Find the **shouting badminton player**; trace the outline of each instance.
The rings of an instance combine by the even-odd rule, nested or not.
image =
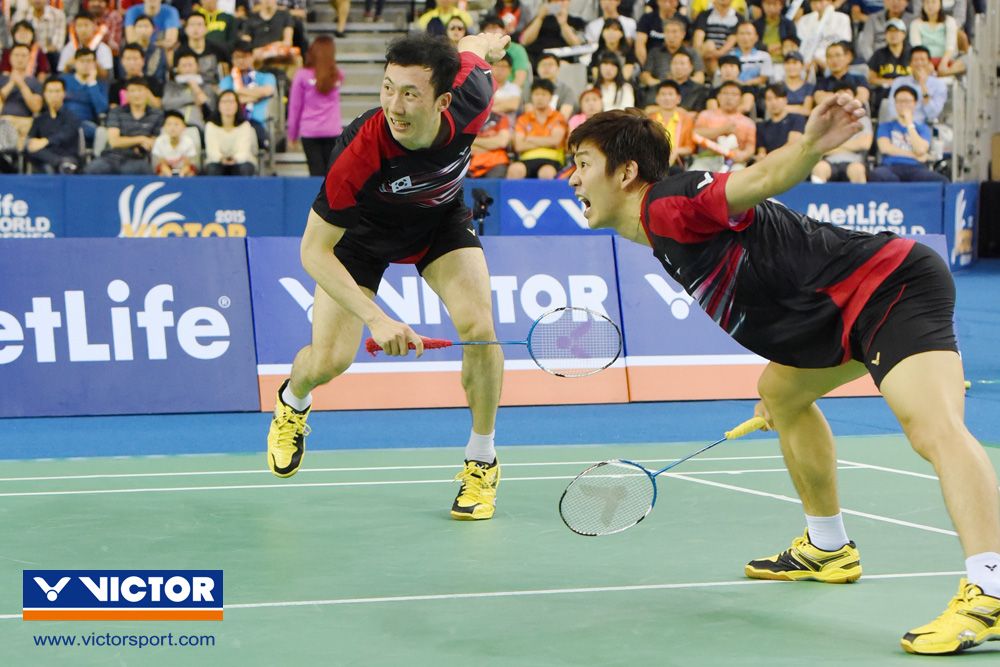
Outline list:
[[[570,180],[591,228],[612,227],[624,238],[650,246],[663,266],[726,332],[748,349],[770,360],[757,385],[762,401],[758,409],[778,433],[786,465],[805,509],[807,531],[780,554],[750,562],[744,571],[752,578],[843,583],[861,577],[860,552],[846,534],[838,501],[834,440],[815,400],[868,371],[898,419],[914,450],[932,463],[940,479],[944,498],[967,558],[967,575],[944,615],[905,634],[901,641],[906,652],[931,654],[956,652],[1000,636],[1000,503],[995,472],[984,450],[964,425],[964,376],[953,330],[954,286],[945,262],[924,245],[886,233],[871,235],[817,222],[768,199],[803,181],[822,155],[857,133],[864,110],[847,96],[833,96],[811,112],[803,136],[743,171],[727,174],[688,172],[666,179],[670,150],[668,138],[657,124],[630,110],[599,113],[576,129],[568,139],[577,167]]]
[[[310,212],[301,245],[303,267],[316,281],[311,343],[296,354],[289,379],[280,386],[268,437],[268,465],[275,475],[286,478],[296,473],[302,463],[312,389],[343,373],[353,363],[365,324],[387,355],[405,355],[411,342],[421,354],[422,342],[410,327],[389,317],[373,300],[388,263],[412,263],[443,301],[462,340],[495,340],[490,282],[483,252],[462,197],[462,180],[469,166],[471,145],[489,112],[494,89],[489,62],[503,57],[509,37],[485,34],[465,36],[456,49],[445,40],[420,33],[390,43],[380,94],[381,107],[362,114],[342,133],[330,158],[329,172]],[[462,381],[472,414],[472,430],[466,450],[464,470],[456,477],[463,483],[450,511],[453,518],[467,520],[491,519],[500,472],[494,449],[494,425],[501,388],[503,357],[499,346],[489,345],[463,349]]]

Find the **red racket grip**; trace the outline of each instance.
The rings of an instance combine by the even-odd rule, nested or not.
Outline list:
[[[425,349],[437,349],[453,346],[453,341],[443,339],[429,338],[421,336],[422,341]],[[365,349],[372,357],[376,356],[378,352],[384,349],[376,343],[373,338],[369,337],[365,343]],[[408,346],[411,350],[416,348],[412,341]]]

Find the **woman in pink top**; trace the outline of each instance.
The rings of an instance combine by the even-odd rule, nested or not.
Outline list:
[[[328,166],[328,161],[336,139],[342,131],[339,90],[344,78],[336,64],[334,40],[328,36],[318,36],[308,49],[304,67],[297,71],[292,82],[289,98],[287,133],[290,143],[301,139],[311,176],[325,176]]]

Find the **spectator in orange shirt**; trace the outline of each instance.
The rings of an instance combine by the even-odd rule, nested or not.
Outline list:
[[[664,127],[670,140],[672,149],[671,162],[690,156],[693,152],[694,146],[692,136],[694,121],[693,116],[680,106],[681,98],[680,87],[673,81],[667,80],[659,83],[655,99],[656,103],[646,107],[645,113]]]
[[[478,133],[471,147],[471,159],[468,174],[471,178],[505,178],[510,162],[507,150],[511,142],[510,122],[507,116],[492,111]]]
[[[522,179],[527,177],[543,179],[554,179],[565,162],[564,146],[568,130],[567,121],[561,113],[551,108],[551,101],[555,88],[551,81],[536,77],[531,86],[531,109],[520,115],[516,121],[513,145],[519,160],[510,165],[507,172],[507,179]]]
[[[751,119],[738,110],[742,91],[738,83],[730,81],[722,84],[717,92],[718,109],[711,109],[701,112],[696,119],[693,136],[695,144],[700,144],[699,139],[705,139],[715,142],[723,149],[723,154],[703,146],[691,166],[691,170],[719,171],[727,161],[732,160],[732,170],[742,169],[754,154],[756,147],[756,126]]]

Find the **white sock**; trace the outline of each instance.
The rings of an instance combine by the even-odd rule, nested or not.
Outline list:
[[[302,398],[297,397],[291,390],[290,381],[285,387],[282,393],[281,397],[284,403],[299,412],[304,412],[311,404],[312,399],[311,392]]]
[[[820,177],[813,175],[810,178],[811,183],[816,184],[822,184],[826,183],[826,180]]]
[[[842,513],[827,517],[817,517],[806,515],[809,540],[811,544],[824,551],[836,551],[849,542],[844,525]]]
[[[985,594],[994,597],[1000,598],[1000,553],[994,552],[985,552],[966,558],[967,577],[969,582],[973,583],[981,588]]]
[[[465,459],[488,463],[492,463],[496,457],[494,442],[495,431],[485,435],[471,431],[467,446],[465,452]]]

